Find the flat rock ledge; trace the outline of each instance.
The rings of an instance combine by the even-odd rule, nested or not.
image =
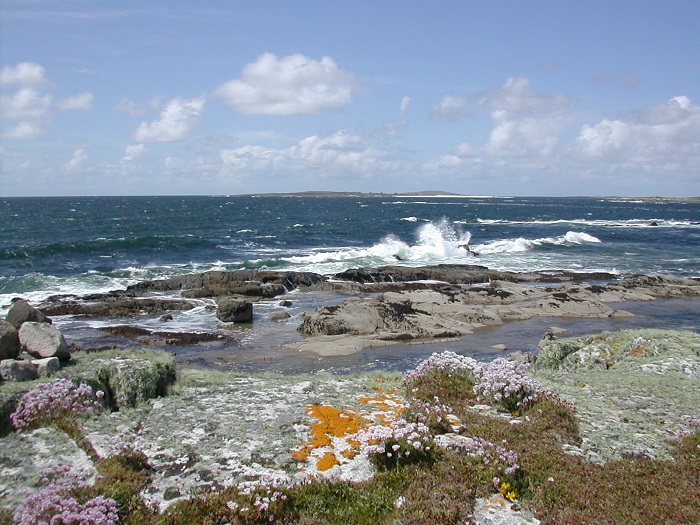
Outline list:
[[[458,338],[482,328],[500,325],[511,320],[525,320],[537,317],[586,318],[602,318],[633,315],[622,310],[615,309],[611,303],[623,301],[647,301],[662,298],[700,295],[700,282],[694,280],[655,276],[628,276],[618,281],[604,285],[584,282],[566,282],[553,285],[546,285],[509,281],[491,280],[485,285],[461,285],[436,283],[429,289],[391,291],[349,299],[338,306],[323,306],[312,312],[306,312],[299,331],[308,337],[291,346],[297,350],[314,352],[320,355],[345,355],[371,346],[384,346],[418,339],[437,338]]]

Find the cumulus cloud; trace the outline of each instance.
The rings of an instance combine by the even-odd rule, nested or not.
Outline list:
[[[514,77],[508,79],[503,86],[489,88],[477,95],[477,104],[479,108],[491,111],[505,111],[512,115],[525,114],[547,114],[564,109],[570,106],[572,102],[570,98],[562,94],[535,93],[526,77]]]
[[[25,121],[23,121],[11,127],[3,133],[3,138],[10,139],[31,139],[38,138],[44,135],[44,132],[42,127],[36,123]]]
[[[443,119],[441,120],[455,121],[460,119],[471,112],[467,101],[462,98],[446,94],[440,102],[433,105],[430,111],[430,118],[438,120]]]
[[[348,105],[351,101],[358,87],[352,72],[339,68],[331,57],[324,57],[319,60],[312,59],[300,54],[296,54],[280,58],[271,53],[265,53],[254,62],[245,66],[239,79],[232,80],[218,87],[214,93],[241,114],[262,114],[279,116],[312,115],[327,111],[338,110]]]
[[[642,167],[661,164],[682,163],[698,158],[698,144],[700,144],[700,107],[696,105],[686,96],[677,96],[662,104],[634,112],[624,119],[604,119],[596,124],[587,124],[582,127],[571,149],[574,155],[580,160],[594,160],[617,164],[622,163]]]
[[[88,92],[84,92],[77,95],[66,98],[58,102],[57,107],[62,110],[88,110],[92,109],[94,101],[94,95]]]
[[[14,66],[5,66],[0,71],[0,85],[15,85],[25,86],[42,87],[48,84],[44,67],[35,63],[22,62]]]
[[[350,133],[346,131],[339,131],[326,136],[310,136],[287,148],[278,149],[268,148],[256,145],[250,145],[221,151],[222,173],[229,175],[256,172],[302,173],[306,175],[312,172],[321,173],[325,176],[357,175],[368,176],[381,173],[386,174],[399,168],[401,163],[386,151],[375,146],[368,137]]]
[[[182,140],[190,136],[194,131],[200,119],[205,103],[204,96],[192,99],[177,98],[168,102],[160,114],[160,118],[150,123],[142,122],[133,135],[134,140],[144,142],[174,142]]]
[[[469,99],[448,95],[431,107],[430,118],[453,121],[486,113],[491,117],[494,126],[481,153],[486,156],[524,157],[528,156],[545,157],[554,155],[557,150],[561,133],[568,124],[566,112],[572,105],[572,100],[563,94],[535,92],[526,77],[514,77],[508,79],[503,85],[492,87],[477,93]],[[447,158],[452,165],[459,158],[459,154],[450,153]]]
[[[23,87],[11,95],[2,95],[0,110],[0,114],[3,119],[12,120],[38,120],[43,118],[47,115],[52,104],[52,95],[43,93],[32,87]]]
[[[46,77],[45,69],[41,65],[34,63],[21,63],[15,66],[7,66],[0,70],[0,85],[15,91],[3,93],[0,99],[0,118],[6,122],[6,130],[3,134],[3,138],[16,139],[31,139],[40,137],[44,135],[44,127],[56,110],[91,109],[94,98],[92,93],[86,92],[67,98],[55,104],[52,95],[49,91],[50,85]]]
[[[75,172],[80,171],[86,167],[88,160],[88,155],[84,149],[77,149],[73,154],[71,158],[64,166],[65,171],[71,172]]]
[[[135,144],[126,146],[124,156],[122,159],[122,163],[130,163],[142,157],[148,150],[144,144]]]

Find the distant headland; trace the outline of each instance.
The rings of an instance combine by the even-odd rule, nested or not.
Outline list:
[[[259,197],[321,197],[325,198],[338,197],[372,198],[379,197],[406,198],[426,197],[435,198],[507,198],[507,196],[475,195],[468,195],[451,192],[436,190],[427,190],[423,191],[390,193],[377,192],[320,191],[287,192],[269,193],[255,193],[243,195],[244,196]],[[616,201],[639,202],[675,202],[700,203],[700,196],[690,197],[667,197],[655,196],[633,197],[607,196],[572,196],[570,197],[586,199],[586,198]]]

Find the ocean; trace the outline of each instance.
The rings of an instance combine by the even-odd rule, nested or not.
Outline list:
[[[0,315],[5,315],[12,298],[21,296],[36,304],[52,295],[100,293],[123,288],[138,281],[212,270],[256,269],[309,271],[329,275],[349,268],[391,265],[479,264],[493,269],[517,271],[551,270],[594,271],[700,277],[700,203],[600,198],[470,197],[392,196],[326,197],[272,196],[110,197],[0,198]],[[269,348],[296,338],[293,328],[268,327],[242,329],[239,356],[251,348],[262,360],[279,355]],[[203,310],[179,314],[167,330],[215,330],[220,328]],[[90,338],[86,334],[111,320],[56,319],[57,324],[82,342]],[[180,350],[193,359],[220,359],[220,350],[210,348]],[[649,314],[658,324],[678,320],[678,312],[665,306],[660,313]],[[294,297],[299,307],[310,308],[332,299],[327,297]],[[693,324],[697,303],[682,303],[681,323]],[[152,328],[158,325],[157,318],[128,321]],[[467,244],[478,256],[471,257],[463,247]],[[261,315],[276,306],[260,305]]]

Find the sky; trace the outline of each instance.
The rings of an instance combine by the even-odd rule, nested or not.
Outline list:
[[[477,1],[359,0],[219,0],[0,0],[0,196],[129,195],[220,195],[321,190],[399,193],[439,190],[471,195],[538,196],[610,195],[687,197],[700,195],[700,3],[696,0]]]

